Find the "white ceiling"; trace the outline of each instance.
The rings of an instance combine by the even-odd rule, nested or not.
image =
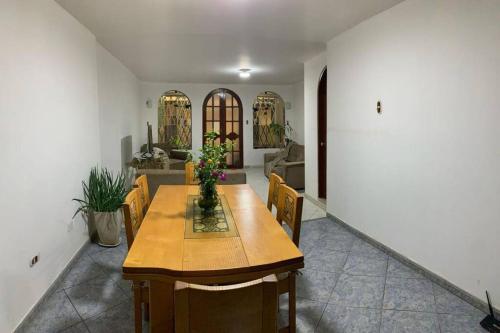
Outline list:
[[[325,42],[342,32],[370,17],[397,4],[403,0],[55,0],[94,33],[100,43],[137,75],[139,79],[146,81],[217,83],[237,83],[242,81],[237,74],[239,68],[252,68],[252,76],[244,82],[270,84],[293,83],[303,79],[302,62],[326,49]]]

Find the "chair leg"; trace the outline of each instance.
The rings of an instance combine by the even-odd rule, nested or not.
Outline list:
[[[289,332],[291,333],[295,333],[296,331],[296,276],[294,271],[293,271],[289,273]]]
[[[144,319],[145,321],[149,321],[149,303],[144,303]]]
[[[134,283],[133,287],[134,299],[134,306],[135,328],[135,333],[142,333],[142,319],[141,298],[141,286]]]

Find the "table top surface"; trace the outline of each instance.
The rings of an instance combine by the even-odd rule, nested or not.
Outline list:
[[[218,185],[218,192],[225,197],[238,232],[228,236],[212,234],[214,236],[196,238],[186,237],[185,226],[189,195],[197,195],[199,190],[197,185],[163,185],[159,187],[130,250],[123,264],[123,276],[127,279],[145,279],[166,278],[194,281],[211,277],[217,280],[235,276],[256,278],[272,273],[282,272],[302,268],[304,260],[303,255],[269,211],[266,206],[249,185]]]

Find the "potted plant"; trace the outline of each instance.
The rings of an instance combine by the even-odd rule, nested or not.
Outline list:
[[[201,198],[197,201],[205,216],[212,216],[215,208],[219,202],[219,201],[216,189],[216,184],[219,179],[223,181],[226,179],[226,174],[224,171],[226,165],[225,161],[228,150],[228,146],[225,144],[215,144],[215,141],[219,135],[215,132],[210,132],[205,135],[206,139],[205,143],[200,150],[201,154],[200,154],[198,162],[195,162],[195,175],[199,181],[200,191]]]
[[[109,247],[113,247],[120,244],[120,232],[123,219],[122,206],[127,192],[125,184],[127,179],[122,172],[115,177],[106,168],[100,169],[94,166],[91,170],[88,182],[82,181],[83,193],[83,199],[72,199],[78,202],[80,206],[75,213],[75,217],[78,213],[82,212],[93,216],[99,239],[98,245]]]
[[[272,134],[274,134],[273,138],[273,142],[275,142],[275,137],[279,138],[280,142],[282,139],[281,145],[286,146],[291,140],[292,142],[292,136],[294,131],[292,127],[290,126],[288,120],[285,125],[283,125],[275,123],[270,124],[270,130]]]

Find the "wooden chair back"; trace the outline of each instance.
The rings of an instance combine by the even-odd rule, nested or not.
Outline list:
[[[198,180],[195,175],[195,166],[194,162],[187,162],[185,165],[185,184],[188,185],[198,185]]]
[[[285,184],[285,181],[281,177],[274,173],[271,173],[271,174],[269,178],[269,185],[268,196],[267,207],[272,213],[272,208],[273,204],[277,209],[278,205],[279,188],[281,184]]]
[[[181,282],[176,282],[174,295],[175,313],[175,333],[201,332],[210,333],[229,332],[250,333],[261,332],[277,333],[278,296],[277,281],[275,274],[261,279],[236,285],[216,286],[207,286],[188,284]]]
[[[299,247],[300,232],[301,226],[301,222],[303,203],[303,197],[297,192],[292,188],[282,183],[279,190],[278,202],[277,217],[278,222],[282,224],[284,222],[289,226],[292,231],[292,239],[296,246]]]
[[[127,241],[128,248],[130,249],[137,233],[142,223],[143,218],[142,209],[142,205],[138,188],[133,188],[126,197],[123,206],[125,227],[126,231]]]
[[[151,200],[150,202],[149,187],[148,182],[147,175],[142,175],[136,179],[134,186],[135,187],[139,189],[139,194],[141,201],[142,206],[141,209],[144,217],[149,207]]]

